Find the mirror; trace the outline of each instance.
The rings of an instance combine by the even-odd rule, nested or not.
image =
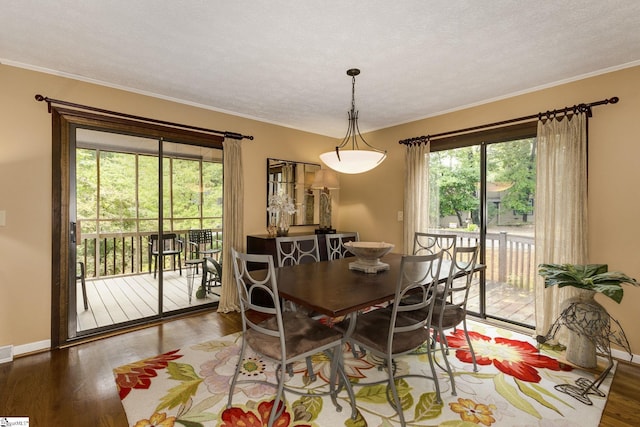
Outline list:
[[[290,220],[290,226],[311,225],[317,225],[319,222],[319,190],[310,189],[314,180],[315,172],[322,168],[319,164],[267,158],[267,208],[270,196],[281,193],[288,195],[292,200],[296,209],[296,213],[292,214]],[[277,223],[277,214],[267,212],[267,225]]]

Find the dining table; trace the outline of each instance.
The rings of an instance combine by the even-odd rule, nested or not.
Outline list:
[[[367,273],[349,268],[349,263],[354,262],[356,258],[350,257],[329,261],[323,261],[276,268],[275,273],[280,297],[293,302],[314,312],[331,317],[348,316],[375,305],[388,302],[394,299],[401,266],[402,254],[394,253],[388,253],[380,260],[389,265],[389,269],[375,273]],[[451,261],[442,259],[438,280],[439,285],[445,283],[449,275]],[[484,270],[484,265],[476,264],[474,272]]]

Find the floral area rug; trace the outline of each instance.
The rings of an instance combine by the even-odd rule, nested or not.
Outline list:
[[[412,426],[598,426],[613,376],[613,370],[599,388],[577,398],[572,396],[580,387],[593,381],[595,374],[559,362],[560,354],[549,347],[538,350],[532,337],[476,322],[470,322],[472,341],[479,365],[478,373],[474,371],[461,329],[446,336],[452,349],[448,358],[453,367],[457,395],[453,395],[449,377],[437,366],[442,402],[438,404],[433,382],[420,378],[401,379],[397,382],[407,425]],[[241,334],[233,334],[220,339],[172,351],[114,369],[115,382],[130,425],[138,427],[147,426],[266,426],[275,395],[275,389],[263,385],[239,384],[234,394],[231,408],[227,409],[229,386],[239,355]],[[329,397],[302,397],[286,392],[286,407],[275,426],[400,426],[398,416],[388,403],[386,385],[362,385],[369,381],[386,378],[386,371],[378,369],[382,362],[369,355],[357,358],[346,344],[343,352],[345,369],[351,380],[356,397],[357,417],[353,421],[347,392],[343,389],[337,398],[343,408],[341,412],[337,412]],[[304,362],[293,366],[295,375],[287,381],[287,387],[312,392],[326,390],[329,373],[329,359],[320,353],[312,359],[317,378],[311,383]],[[274,365],[249,350],[242,364],[242,376],[275,381]],[[413,354],[397,358],[396,369],[398,373],[430,373],[426,352],[422,349]],[[443,367],[442,355],[438,351],[436,360]],[[560,391],[569,389],[570,394]]]

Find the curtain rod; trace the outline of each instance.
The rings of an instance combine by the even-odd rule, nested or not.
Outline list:
[[[588,117],[592,117],[591,107],[601,105],[610,104],[616,104],[620,99],[615,96],[611,98],[589,103],[583,103],[572,106],[550,111],[542,112],[535,114],[498,122],[482,125],[451,131],[430,135],[416,137],[400,140],[398,144],[403,144],[408,145],[425,143],[431,139],[478,130],[534,119],[542,120],[544,118],[548,119],[553,118],[558,114],[577,113],[586,113]]]
[[[34,98],[38,101],[45,101],[48,106],[48,112],[51,113],[51,105],[54,104],[62,105],[85,110],[103,113],[114,116],[122,117],[139,121],[164,125],[180,128],[199,131],[221,135],[227,138],[239,140],[244,139],[253,140],[255,137],[228,131],[221,131],[204,128],[148,118],[116,112],[98,108],[45,97],[37,93]]]

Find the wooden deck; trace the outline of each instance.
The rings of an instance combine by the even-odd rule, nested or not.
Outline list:
[[[88,304],[88,310],[83,309],[82,292],[80,281],[77,282],[77,331],[80,332],[139,319],[158,314],[158,280],[153,278],[152,272],[135,275],[111,277],[100,279],[86,279],[86,285]],[[163,284],[164,290],[163,308],[166,312],[218,302],[219,296],[209,292],[204,299],[197,299],[195,295],[201,281],[201,275],[195,276],[191,302],[189,302],[187,274],[188,270],[184,268],[181,276],[178,271],[165,271]],[[219,293],[219,287],[212,290]]]
[[[139,319],[157,314],[158,282],[151,273],[107,278],[86,281],[89,310],[84,310],[81,291],[80,282],[78,282],[77,297],[77,310],[78,316],[77,331],[80,332]],[[534,325],[534,296],[532,292],[527,292],[510,285],[488,280],[487,285],[487,313],[512,321],[527,325]],[[163,304],[165,312],[219,302],[219,296],[210,293],[203,299],[196,299],[195,294],[201,280],[200,276],[195,276],[191,304],[188,299],[187,269],[183,269],[183,276],[179,275],[178,271],[164,271],[164,300]],[[479,312],[478,294],[479,288],[476,281],[469,296],[468,308],[470,312]],[[214,288],[214,292],[219,292],[219,288]]]

